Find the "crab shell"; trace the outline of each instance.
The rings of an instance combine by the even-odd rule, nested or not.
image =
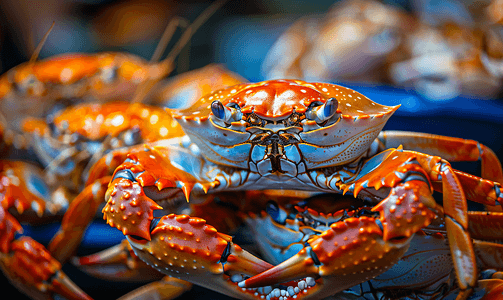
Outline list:
[[[258,132],[272,134],[290,134],[295,136],[295,142],[280,145],[281,167],[283,173],[299,173],[318,168],[343,165],[354,161],[367,151],[391,115],[399,106],[391,107],[377,104],[358,92],[341,86],[325,83],[310,83],[298,80],[274,80],[247,84],[241,84],[214,92],[202,98],[189,109],[173,111],[173,117],[180,123],[184,131],[199,148],[206,159],[217,164],[246,169],[254,171],[258,169],[258,173],[274,172],[266,161],[269,148],[252,141],[252,136]],[[304,119],[299,126],[284,126],[278,125],[293,114],[304,115],[314,101],[324,103],[331,98],[335,98],[339,104],[335,116],[336,120],[328,125],[318,124],[315,120]],[[211,105],[216,99],[226,106],[231,103],[239,104],[242,119],[231,122],[229,126],[222,125],[212,112]],[[270,128],[253,127],[245,119],[251,113],[276,125]]]

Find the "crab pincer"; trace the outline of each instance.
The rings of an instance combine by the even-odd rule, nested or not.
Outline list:
[[[234,297],[253,299],[254,290],[244,290],[236,285],[244,276],[249,277],[271,268],[273,266],[257,258],[232,242],[232,237],[217,231],[213,226],[206,224],[206,220],[182,214],[170,214],[154,219],[154,211],[163,208],[145,194],[146,190],[152,198],[161,197],[184,198],[184,194],[188,196],[195,184],[193,176],[172,166],[170,175],[161,175],[153,169],[145,170],[147,166],[163,167],[168,161],[162,159],[162,152],[151,149],[147,151],[141,151],[131,154],[128,160],[117,170],[106,194],[107,204],[103,209],[104,217],[110,225],[122,231],[130,243],[135,254],[144,261],[163,273],[210,288]],[[219,183],[202,183],[197,186],[214,186]]]
[[[51,256],[44,246],[29,237],[23,236],[9,243],[9,251],[0,251],[0,267],[5,275],[23,292],[31,297],[40,299],[51,298],[55,295],[60,295],[68,299],[92,299],[68,278],[66,274],[61,269],[61,264]]]

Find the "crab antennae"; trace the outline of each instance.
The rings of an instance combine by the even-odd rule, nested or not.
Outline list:
[[[44,172],[48,172],[51,173],[55,170],[67,159],[73,156],[78,153],[76,147],[72,147],[61,151],[62,152],[58,154],[58,156],[53,159],[47,166],[44,170]]]
[[[213,15],[219,8],[225,4],[229,0],[221,0],[215,2],[199,15],[193,23],[189,26],[187,28],[166,58],[160,63],[161,69],[165,69],[164,74],[162,75],[166,76],[173,71],[174,67],[174,60],[189,41],[197,29]],[[144,82],[137,88],[137,92],[133,98],[132,103],[141,102],[154,84],[158,82],[159,78],[155,80],[148,80]],[[165,32],[165,36],[169,36],[169,32],[175,29],[167,28]],[[160,54],[154,53],[155,57]],[[168,42],[160,41],[163,43],[167,43]],[[174,27],[174,25],[170,26],[167,27]]]
[[[34,63],[38,58],[40,52],[43,46],[47,40],[49,35],[53,28],[55,24],[55,21],[53,21],[53,22],[49,29],[45,34],[42,39],[37,46],[32,55],[29,61],[29,63]]]
[[[174,17],[168,24],[162,36],[160,41],[155,50],[150,60],[151,63],[156,62],[159,60],[164,50],[166,49],[167,45],[173,36],[178,26],[179,27],[187,28],[189,24],[188,20],[184,18],[180,17]]]
[[[172,60],[176,57],[188,42],[196,31],[220,8],[229,0],[220,0],[215,2],[199,15],[183,34],[180,39],[168,55],[165,61],[168,64],[172,64]]]

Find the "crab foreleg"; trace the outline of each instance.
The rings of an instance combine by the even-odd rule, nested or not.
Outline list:
[[[442,208],[438,206],[432,196],[431,186],[427,175],[421,166],[409,154],[399,150],[388,152],[386,157],[379,157],[382,161],[379,167],[362,176],[355,182],[350,182],[340,188],[352,192],[356,195],[364,189],[375,189],[372,193],[384,195],[384,199],[371,210],[380,213],[380,219],[364,216],[357,218],[350,218],[330,224],[330,228],[310,238],[304,248],[291,258],[270,270],[239,283],[243,287],[252,287],[278,284],[282,282],[308,277],[319,278],[313,291],[305,294],[318,298],[332,294],[379,275],[396,262],[406,250],[414,233],[427,226],[436,216],[435,212],[442,212]],[[331,288],[322,289],[321,285]]]
[[[476,141],[472,140],[438,135],[423,133],[399,131],[382,131],[378,137],[380,144],[381,151],[390,148],[396,148],[402,145],[404,149],[416,151],[441,157],[451,162],[458,161],[481,161],[482,169],[482,177],[488,179],[501,183],[503,180],[503,173],[501,163],[493,151],[486,146]]]
[[[290,296],[318,299],[328,296],[379,275],[394,264],[404,254],[408,247],[410,239],[407,238],[387,243],[383,238],[383,232],[374,218],[363,216],[358,218],[349,218],[332,224],[329,229],[311,237],[299,252],[282,263],[260,274],[240,282],[239,286],[245,288],[265,286],[275,286],[280,285],[293,287],[293,292]]]
[[[187,215],[178,215],[172,214],[153,220],[153,210],[162,208],[144,194],[140,183],[123,178],[117,178],[112,182],[108,194],[108,202],[104,209],[104,214],[109,224],[121,230],[126,236],[137,256],[159,271],[209,288],[239,298],[252,298],[253,291],[243,291],[233,281],[241,280],[242,274],[250,276],[270,268],[271,265],[256,258],[233,243],[230,236],[219,233],[214,227],[207,225],[205,220],[198,218],[192,218]]]
[[[430,299],[445,298],[452,299],[460,292],[452,275],[454,268],[450,252],[449,244],[443,226],[428,226],[423,231],[419,231],[413,238],[411,245],[402,258],[386,272],[371,280],[366,284],[354,286],[351,290],[351,294],[363,295],[377,295],[379,299],[393,299],[399,295],[405,299]],[[475,290],[477,300],[483,293],[487,296],[492,294],[493,287],[486,289],[483,283],[485,280],[500,279],[500,271],[503,267],[502,261],[503,257],[503,245],[479,240],[472,240],[476,255],[477,267],[482,271],[478,278],[478,286]],[[492,216],[493,221],[485,224],[485,228],[497,230],[502,219],[502,213],[490,213],[486,216]],[[469,222],[480,223],[487,212],[469,212]],[[477,235],[478,227],[469,225],[469,231],[472,236]],[[485,237],[491,239],[501,239],[503,233],[499,232],[499,236],[493,235]],[[441,217],[434,221],[439,225],[445,224]],[[473,214],[477,217],[472,218]]]
[[[264,271],[272,266],[248,253],[232,242],[232,238],[217,231],[213,226],[207,225],[204,219],[172,214],[154,220],[153,211],[163,208],[151,199],[161,202],[166,201],[172,205],[179,203],[185,203],[195,186],[199,194],[218,185],[218,181],[209,182],[195,177],[201,171],[200,160],[189,158],[190,153],[182,149],[152,147],[132,152],[123,164],[117,168],[106,195],[107,203],[103,210],[107,223],[123,232],[126,236],[137,256],[161,272],[183,279],[238,298],[258,299],[254,290],[244,290],[236,285],[238,280]],[[177,202],[181,197],[183,202]]]

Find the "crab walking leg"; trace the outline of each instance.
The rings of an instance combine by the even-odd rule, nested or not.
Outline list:
[[[499,205],[503,205],[503,190],[500,183],[489,180],[482,178],[456,170],[452,170],[459,181],[465,193],[466,198],[469,200],[486,205],[486,207],[494,207]],[[432,181],[432,184],[435,191],[442,192],[443,187],[441,181]]]
[[[499,212],[470,211],[468,214],[468,229],[472,238],[476,239],[485,240],[503,240],[503,213]],[[503,267],[503,260],[501,265]]]
[[[162,280],[151,283],[136,289],[121,297],[117,300],[127,300],[158,299],[174,299],[178,297],[187,291],[191,289],[192,284],[186,281],[175,278],[169,276],[165,276]]]
[[[95,277],[110,281],[119,280],[124,281],[141,282],[143,281],[148,282],[161,279],[164,275],[149,266],[135,255],[128,241],[125,238],[121,243],[97,253],[82,257],[76,257],[72,258],[72,264],[76,266],[81,270]]]
[[[116,280],[136,282],[150,282],[150,283],[134,290],[118,299],[126,300],[133,299],[151,299],[154,297],[160,299],[174,299],[192,288],[192,284],[186,281],[167,276],[152,268],[136,256],[128,241],[125,238],[121,243],[108,249],[102,251],[91,255],[79,258],[73,258],[72,263],[80,268],[79,269],[95,277],[107,280]]]
[[[501,164],[494,152],[488,147],[473,140],[423,133],[399,131],[382,131],[377,138],[380,143],[380,151],[390,148],[396,148],[402,145],[404,149],[416,151],[441,157],[451,162],[458,161],[476,161],[480,160],[482,165],[482,177],[491,180],[498,182],[503,182],[503,172]]]
[[[100,205],[103,201],[111,176],[106,176],[87,186],[71,203],[63,218],[60,228],[49,244],[48,248],[52,255],[59,261],[63,263],[67,261],[75,252],[82,239],[84,233],[89,223],[93,220]]]
[[[465,299],[469,296],[476,284],[478,275],[475,258],[475,255],[470,235],[468,231],[468,219],[467,212],[468,208],[465,196],[461,185],[451,167],[447,163],[443,163],[440,169],[440,174],[442,179],[444,208],[446,228],[448,233],[448,238],[451,250],[451,254],[453,259],[458,281],[461,291],[456,299]]]

